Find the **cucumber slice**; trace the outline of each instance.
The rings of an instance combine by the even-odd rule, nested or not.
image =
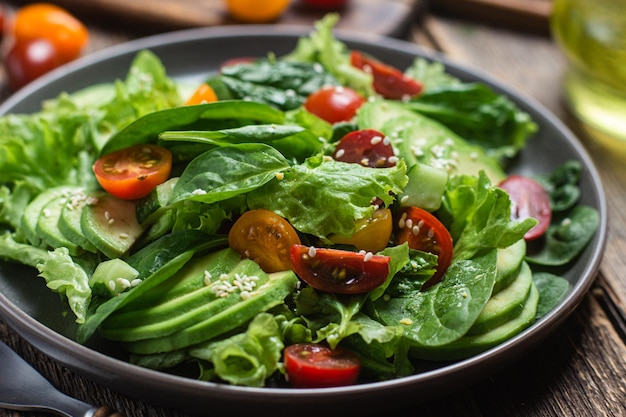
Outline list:
[[[492,294],[496,294],[509,285],[515,280],[520,271],[521,266],[526,254],[526,242],[522,239],[507,248],[498,249],[497,258],[497,273],[493,291]]]
[[[67,248],[71,255],[77,255],[81,252],[81,248],[62,233],[58,225],[61,212],[68,201],[67,195],[62,195],[54,198],[44,205],[40,213],[36,228],[37,233],[41,239],[43,243],[52,248],[56,248],[63,247]]]
[[[515,336],[527,328],[534,323],[539,297],[539,292],[533,281],[528,298],[521,313],[516,317],[488,332],[479,335],[465,336],[451,343],[440,346],[411,346],[410,355],[418,359],[433,360],[458,360],[467,358],[487,350]]]
[[[63,206],[58,223],[58,227],[63,234],[70,240],[85,250],[93,253],[97,253],[97,248],[89,241],[82,231],[81,220],[82,211],[85,205],[92,203],[90,198],[83,189],[77,189],[68,196],[67,203]]]
[[[484,308],[467,334],[474,335],[485,333],[514,318],[521,313],[529,295],[533,280],[532,277],[532,271],[527,263],[523,262],[516,279],[508,286],[490,298]]]
[[[174,177],[159,185],[154,189],[145,197],[138,202],[136,209],[136,213],[138,221],[141,224],[148,223],[149,224],[153,223],[163,210],[168,205],[172,191],[179,179],[178,177]]]
[[[407,173],[409,181],[403,192],[399,197],[400,205],[406,207],[415,206],[431,212],[437,210],[441,205],[442,199],[448,180],[448,175],[445,170],[418,163],[410,167]]]
[[[138,223],[135,212],[137,201],[122,200],[105,193],[98,193],[91,196],[97,199],[97,203],[84,206],[81,216],[81,229],[89,241],[100,251],[110,258],[122,257],[127,254],[131,247],[143,232],[142,226]]]
[[[141,280],[137,279],[139,272],[120,258],[116,258],[99,263],[89,280],[89,285],[92,289],[93,294],[108,297],[115,296],[139,284]]]
[[[25,236],[30,243],[35,246],[39,246],[43,243],[37,232],[37,225],[41,212],[46,204],[56,197],[66,195],[72,191],[74,187],[63,186],[61,187],[57,187],[46,190],[41,193],[27,205],[21,219],[21,226]]]

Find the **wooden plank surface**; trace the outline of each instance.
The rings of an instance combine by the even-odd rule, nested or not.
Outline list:
[[[490,24],[540,33],[548,33],[548,22],[552,7],[552,0],[431,0],[432,10],[439,12],[444,12],[452,16],[479,20]]]
[[[195,27],[224,25],[241,23],[232,19],[227,10],[225,0],[144,0],[140,1],[128,0],[50,0],[50,2],[64,7],[80,17],[86,17],[97,21],[106,20],[113,21],[130,29],[140,27],[151,32],[158,32]],[[395,36],[401,35],[420,6],[424,4],[424,0],[350,0],[345,7],[339,10],[343,17],[337,28],[349,30],[361,30],[376,34]],[[288,10],[274,23],[285,24],[299,24],[310,25],[326,13],[307,6],[298,0],[292,0]],[[19,0],[14,3],[18,4],[32,3],[32,1]]]

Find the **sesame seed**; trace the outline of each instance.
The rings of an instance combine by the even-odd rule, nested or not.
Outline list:
[[[205,190],[201,189],[195,189],[192,193],[192,195],[203,195],[207,193]]]
[[[131,287],[133,287],[133,288],[139,285],[140,283],[141,285],[142,280],[140,279],[133,279],[130,283]]]
[[[561,225],[564,226],[569,226],[572,222],[570,218],[566,218],[562,220]]]
[[[312,258],[315,257],[316,253],[316,248],[312,246],[308,248],[308,256]]]
[[[345,152],[345,150],[343,149],[339,149],[336,153],[335,157],[338,158],[340,158],[344,156]]]
[[[52,213],[50,209],[46,208],[42,211],[43,216],[46,217],[50,217]]]
[[[392,156],[387,159],[389,163],[394,164],[396,164],[399,160],[399,158],[395,156]]]
[[[370,144],[373,145],[375,145],[382,142],[383,140],[384,139],[380,136],[375,136],[370,140]]]
[[[370,261],[374,255],[373,254],[372,252],[367,252],[364,257],[363,261],[366,262]]]
[[[400,202],[402,203],[406,203],[408,201],[409,197],[408,195],[405,195],[401,197]]]

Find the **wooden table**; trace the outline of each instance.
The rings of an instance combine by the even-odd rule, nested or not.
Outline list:
[[[442,13],[443,7],[424,9],[411,23],[406,34],[408,40],[445,53],[452,59],[488,73],[541,103],[563,120],[578,134],[599,169],[606,190],[610,220],[608,243],[599,275],[590,291],[580,306],[558,330],[536,349],[496,375],[486,375],[483,381],[459,391],[417,406],[398,415],[445,416],[626,416],[626,301],[626,234],[626,145],[610,148],[589,139],[568,114],[561,100],[560,78],[565,65],[563,57],[546,32],[545,22],[530,30],[520,27],[513,30],[498,26],[492,21],[477,21]],[[0,337],[30,362],[62,391],[91,403],[108,405],[130,416],[184,417],[175,410],[167,410],[129,398],[80,377],[44,356],[0,322]],[[131,26],[120,27],[112,21],[100,24],[87,20],[92,36],[89,52],[151,33],[151,27]],[[0,410],[0,417],[37,416],[41,414],[22,413]]]

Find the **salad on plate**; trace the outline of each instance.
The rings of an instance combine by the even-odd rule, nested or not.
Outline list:
[[[320,20],[311,34],[300,39],[294,50],[284,56],[234,57],[194,88],[170,78],[159,58],[147,49],[137,54],[125,79],[49,99],[36,114],[4,114],[0,119],[0,258],[34,267],[50,289],[63,297],[78,326],[76,341],[86,343],[96,334],[123,347],[131,364],[169,371],[182,365],[197,364],[197,378],[246,386],[329,387],[411,376],[434,362],[462,360],[492,348],[522,332],[557,305],[571,285],[557,273],[584,249],[600,224],[596,209],[578,203],[581,165],[575,160],[535,177],[508,175],[505,169],[537,131],[536,123],[513,102],[482,83],[462,81],[447,73],[443,64],[420,58],[403,71],[343,43],[332,35],[337,16],[331,14]]]

